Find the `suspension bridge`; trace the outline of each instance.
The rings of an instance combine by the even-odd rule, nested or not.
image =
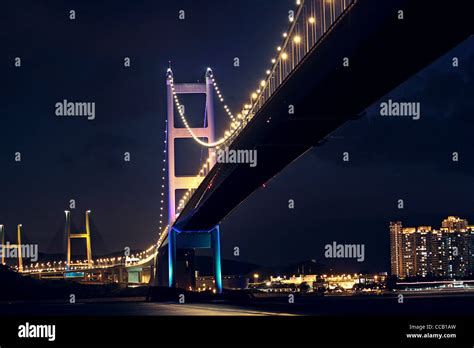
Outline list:
[[[98,259],[92,259],[91,245],[87,246],[87,259],[75,262],[70,259],[43,264],[17,265],[16,269],[24,275],[62,277],[66,274],[103,281],[148,283],[157,286],[191,288],[194,271],[187,261],[194,249],[209,248],[213,250],[215,292],[223,290],[220,249],[220,222],[252,193],[307,151],[324,143],[329,134],[348,121],[359,118],[365,109],[397,86],[472,35],[470,13],[463,2],[451,2],[396,0],[385,1],[357,0],[298,0],[288,17],[289,23],[280,43],[262,71],[262,78],[237,113],[226,104],[212,69],[206,70],[205,83],[176,83],[174,72],[169,68],[166,77],[167,99],[167,119],[165,149],[166,158],[162,184],[159,233],[156,241],[147,250],[131,255]],[[174,139],[191,138],[206,150],[208,155],[195,176],[176,176],[174,169],[175,162]],[[181,94],[206,94],[206,126],[201,128],[190,127],[184,106],[180,101]],[[249,149],[258,151],[259,163],[254,167],[239,163],[221,163],[216,160],[217,152],[223,149]],[[221,137],[216,136],[214,106],[216,98],[222,105],[229,118],[229,127]],[[69,238],[90,238],[90,232],[71,234],[66,213],[65,232]],[[176,205],[176,196],[178,190],[186,190]],[[175,125],[174,115],[177,110],[181,124]],[[168,202],[168,215],[164,214],[165,195]]]

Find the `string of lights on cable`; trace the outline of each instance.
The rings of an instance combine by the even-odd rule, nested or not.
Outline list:
[[[279,68],[293,58],[285,51],[289,45],[301,45],[302,38],[295,29],[297,24],[295,19],[299,17],[304,4],[304,0],[297,0],[296,3],[298,10],[294,17],[289,17],[290,26],[289,33],[284,32],[282,45],[277,47],[278,56],[271,59],[272,67],[266,71],[267,78],[260,81],[257,90],[251,93],[250,98],[250,102],[243,105],[241,112],[235,117],[228,107],[224,102],[225,100],[218,85],[212,69],[208,68],[216,94],[219,100],[224,106],[224,108],[231,120],[231,124],[225,132],[224,137],[213,143],[207,143],[198,138],[193,132],[186,119],[184,110],[175,91],[173,75],[170,75],[171,84],[174,101],[178,110],[181,120],[195,141],[202,146],[219,149],[224,144],[234,139],[237,134],[241,131],[256,114],[258,106],[264,103],[263,97],[270,96],[272,87],[277,87],[271,84],[274,76]],[[180,200],[177,210],[178,214],[184,208],[187,202],[192,195],[193,190],[189,189]],[[201,179],[209,168],[211,158],[208,158],[201,168],[196,177]],[[307,21],[309,25],[315,26],[316,21],[314,16],[310,16]],[[280,77],[280,83],[284,78]]]
[[[162,176],[161,178],[162,180],[160,196],[160,209],[159,230],[159,235],[161,235],[163,229],[164,213],[165,188],[166,180],[166,174],[167,152],[167,139],[168,127],[167,120],[165,120],[165,124],[166,123],[164,132],[165,134],[164,142],[163,159]]]
[[[192,137],[196,142],[202,146],[210,148],[214,148],[225,143],[228,139],[232,133],[236,131],[236,128],[234,127],[233,131],[226,131],[224,137],[215,142],[209,143],[203,141],[196,136],[189,124],[186,118],[183,105],[180,102],[174,86],[174,79],[171,75],[169,78],[170,80],[173,97],[174,101],[182,122]],[[229,109],[229,115],[232,114]]]

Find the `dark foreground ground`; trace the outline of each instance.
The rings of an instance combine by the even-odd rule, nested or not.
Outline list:
[[[456,294],[430,295],[404,295],[403,303],[399,303],[397,296],[348,296],[326,297],[295,297],[295,303],[288,303],[288,297],[274,298],[262,298],[250,301],[210,301],[206,303],[188,303],[166,302],[162,303],[150,302],[145,302],[144,298],[110,299],[106,300],[100,299],[77,300],[74,304],[55,301],[0,303],[0,316],[115,316],[223,316],[288,315],[341,316],[370,316],[417,315],[432,316],[441,315],[472,316],[474,312],[474,293],[458,293]]]
[[[210,344],[232,344],[236,347],[248,347],[251,342],[258,347],[282,345],[288,347],[295,347],[297,342],[311,347],[318,343],[324,343],[331,347],[355,347],[354,343],[378,346],[426,346],[473,347],[474,337],[474,296],[470,293],[452,293],[440,295],[425,294],[405,295],[403,303],[399,303],[397,295],[301,297],[295,297],[295,303],[290,304],[287,297],[273,298],[261,298],[244,301],[217,300],[197,303],[157,302],[146,302],[144,297],[124,298],[78,299],[75,304],[55,301],[27,302],[0,302],[0,338],[1,348],[30,345],[38,347],[37,343],[83,347],[101,346],[154,347],[198,346],[204,343],[207,348]],[[19,338],[19,329],[28,323],[35,325],[53,325],[57,333],[53,343],[44,338]]]

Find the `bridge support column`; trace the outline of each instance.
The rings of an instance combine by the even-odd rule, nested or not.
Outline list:
[[[173,228],[172,227],[168,235],[168,269],[169,287],[175,287],[176,285],[175,271],[176,259],[176,237],[177,231]]]
[[[215,226],[214,228],[208,231],[182,231],[173,227],[170,231],[168,237],[169,283],[169,287],[176,287],[177,284],[176,279],[176,261],[177,249],[204,249],[213,248],[213,267],[215,280],[216,290],[217,293],[222,293],[223,288],[222,283],[221,257],[220,244],[220,230],[219,226]]]
[[[18,255],[17,253],[18,261],[18,268],[19,272],[22,272],[23,270],[22,250],[21,237],[21,229],[22,225],[20,224],[18,224],[17,229],[17,243]]]
[[[70,211],[66,210],[65,213],[65,230],[67,237],[67,270],[71,268],[72,261],[71,260],[71,239],[86,239],[86,250],[87,264],[92,265],[91,239],[90,236],[90,215],[91,211],[89,210],[86,211],[86,229],[85,233],[71,233],[71,215]]]
[[[5,263],[5,254],[4,247],[5,249],[4,233],[4,225],[0,225],[0,245],[2,248],[1,264],[4,265]]]
[[[218,293],[222,293],[222,279],[221,260],[220,237],[220,229],[218,225],[211,231],[211,246],[213,250],[214,275],[216,284],[216,289]]]
[[[123,283],[123,271],[121,267],[118,270],[118,283]]]

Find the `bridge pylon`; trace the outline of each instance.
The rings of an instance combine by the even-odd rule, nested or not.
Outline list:
[[[5,250],[8,249],[12,249],[16,248],[17,250],[18,267],[18,271],[21,272],[23,271],[22,245],[21,242],[21,231],[22,225],[18,223],[17,228],[17,244],[5,244],[5,232],[4,225],[0,225],[0,235],[2,252],[1,263],[3,266],[5,263]]]
[[[176,287],[176,261],[177,249],[189,249],[212,248],[214,257],[214,269],[216,289],[220,294],[222,290],[221,261],[220,254],[220,234],[219,225],[208,231],[183,231],[173,226],[176,219],[176,190],[196,189],[204,178],[198,178],[194,176],[175,176],[175,139],[193,138],[191,133],[185,128],[176,128],[174,121],[174,94],[206,94],[205,114],[206,118],[206,127],[198,128],[192,128],[192,132],[199,138],[206,138],[209,143],[215,142],[215,124],[212,73],[211,69],[207,69],[205,83],[174,83],[172,70],[168,68],[167,79],[167,127],[168,183],[168,217],[169,221],[168,248],[168,287]],[[209,166],[210,170],[216,162],[215,149],[208,148],[210,161]]]
[[[176,218],[176,190],[196,189],[204,179],[193,176],[176,176],[175,171],[175,164],[176,160],[175,151],[175,139],[183,139],[192,138],[192,136],[186,128],[182,128],[175,127],[174,116],[174,94],[178,95],[183,94],[206,94],[206,100],[205,112],[207,127],[195,128],[191,129],[196,136],[200,138],[207,138],[209,143],[215,142],[215,123],[213,93],[213,85],[210,68],[206,73],[206,83],[173,83],[173,74],[171,69],[168,69],[167,78],[167,147],[168,179],[168,218],[170,226],[173,224]],[[209,148],[209,158],[211,158],[210,168],[215,164],[216,156],[213,156],[214,149]]]
[[[2,224],[0,224],[0,239],[2,250],[1,264],[4,265],[5,263],[5,237],[4,232],[5,234],[4,225]]]
[[[70,266],[74,264],[71,263],[71,239],[86,239],[86,250],[87,264],[92,266],[91,238],[90,237],[90,215],[91,211],[89,210],[86,211],[85,219],[86,221],[86,227],[85,225],[86,231],[83,233],[71,233],[71,215],[70,211],[66,210],[65,213],[65,230],[67,237],[67,268],[69,269]]]
[[[22,226],[23,225],[19,224],[17,226],[17,240],[18,256],[17,254],[18,260],[18,268],[19,272],[22,272],[23,270],[22,248],[21,237],[21,230]]]

